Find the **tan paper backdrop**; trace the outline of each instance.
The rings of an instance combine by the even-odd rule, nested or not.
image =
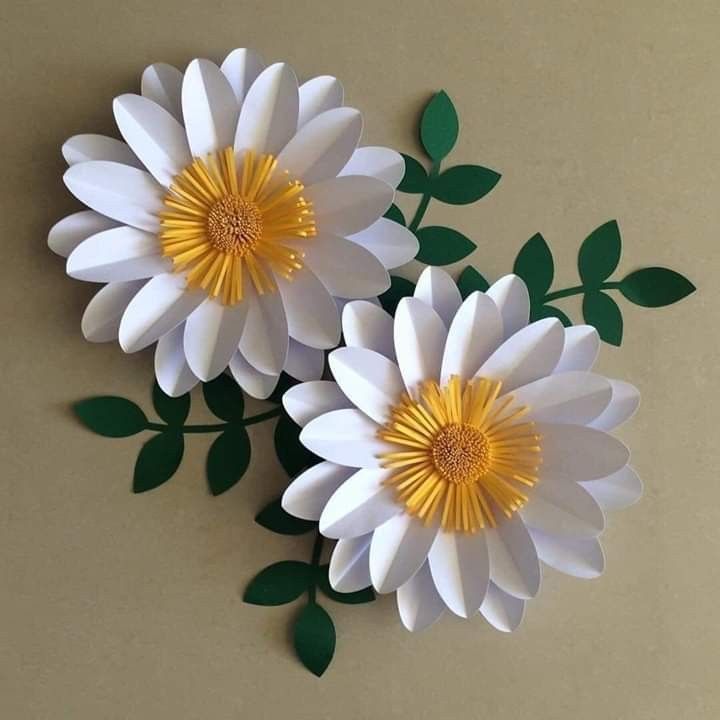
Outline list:
[[[441,2],[238,0],[6,1],[0,10],[0,131],[2,154],[0,193],[2,488],[0,506],[0,716],[9,720],[309,718],[479,718],[555,720],[717,718],[720,712],[717,676],[720,509],[717,388],[720,202],[720,9],[714,0],[645,0]],[[647,487],[642,503],[611,518],[605,538],[608,566],[605,576],[587,583],[549,571],[520,631],[507,637],[483,624],[446,618],[423,634],[411,635],[400,626],[392,597],[360,607],[332,605],[339,636],[336,660],[321,681],[307,673],[292,656],[288,630],[294,607],[262,608],[242,604],[241,589],[259,568],[279,559],[308,557],[310,538],[275,537],[252,523],[253,516],[285,483],[271,450],[270,427],[252,428],[255,459],[243,482],[220,499],[207,496],[202,468],[209,437],[191,436],[180,473],[162,489],[139,497],[130,493],[131,468],[141,439],[106,440],[85,432],[71,417],[68,403],[88,395],[115,392],[148,404],[151,355],[126,356],[113,344],[91,346],[80,337],[79,318],[93,288],[64,277],[63,262],[45,247],[49,225],[78,206],[61,185],[60,143],[75,132],[114,132],[110,100],[121,92],[136,91],[143,67],[159,59],[183,66],[195,56],[219,59],[233,47],[246,45],[293,64],[303,77],[333,73],[345,84],[347,101],[365,112],[366,140],[414,152],[416,112],[434,90],[446,88],[461,113],[462,135],[451,159],[498,168],[504,179],[486,199],[468,208],[431,208],[429,220],[452,223],[479,243],[474,262],[492,279],[509,270],[517,249],[533,232],[542,231],[556,252],[559,283],[575,284],[576,247],[588,231],[610,218],[618,218],[626,244],[621,269],[662,263],[692,277],[700,291],[680,304],[657,312],[623,305],[627,337],[621,350],[603,346],[600,366],[608,375],[629,378],[645,393],[641,413],[622,432]]]

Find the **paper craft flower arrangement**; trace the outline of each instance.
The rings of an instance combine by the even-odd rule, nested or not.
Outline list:
[[[411,631],[426,628],[446,610],[465,619],[479,613],[498,630],[513,631],[539,589],[542,563],[579,578],[597,577],[605,566],[600,540],[605,512],[631,505],[643,491],[624,445],[608,433],[634,413],[640,398],[633,385],[591,372],[602,341],[621,345],[624,319],[611,291],[638,306],[662,307],[684,298],[696,289],[684,276],[664,267],[644,267],[612,280],[621,258],[621,235],[616,221],[606,222],[585,237],[577,257],[581,285],[552,290],[555,258],[540,233],[523,243],[510,274],[490,285],[476,268],[467,265],[456,280],[435,266],[457,263],[473,252],[476,243],[454,228],[421,225],[432,200],[458,206],[484,199],[501,179],[499,173],[472,163],[442,168],[460,133],[457,110],[444,91],[433,96],[423,111],[418,133],[427,163],[382,147],[359,147],[363,123],[359,111],[343,106],[343,87],[330,75],[299,82],[288,64],[265,65],[255,52],[239,48],[220,64],[194,59],[183,73],[167,64],[152,65],[142,74],[141,93],[116,97],[112,109],[123,140],[97,135],[75,135],[63,147],[66,186],[88,208],[60,220],[49,233],[49,246],[66,259],[69,276],[103,285],[81,318],[83,334],[92,342],[118,341],[126,353],[155,345],[153,406],[161,421],[150,421],[140,407],[125,398],[101,395],[74,404],[83,425],[108,438],[151,432],[135,463],[133,490],[142,493],[167,483],[182,463],[185,433],[215,434],[206,462],[208,489],[218,496],[240,482],[252,458],[247,426],[274,420],[276,456],[290,483],[283,494],[257,513],[257,524],[293,538],[314,531],[310,561],[282,560],[260,571],[246,587],[246,603],[280,606],[307,597],[293,624],[294,649],[305,666],[320,676],[332,661],[336,640],[334,623],[317,596],[348,604],[370,602],[378,593],[396,593],[401,622]],[[192,388],[198,383],[217,424],[188,424]],[[581,294],[584,325],[574,325],[556,301]],[[425,266],[417,284],[387,272],[414,259]],[[407,222],[395,190],[421,198]],[[271,408],[246,417],[245,395],[267,400]],[[325,538],[338,541],[323,565]]]

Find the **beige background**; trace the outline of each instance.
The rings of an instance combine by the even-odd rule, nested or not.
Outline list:
[[[554,720],[716,718],[720,713],[717,677],[720,522],[718,468],[717,320],[720,139],[720,11],[716,1],[598,0],[591,2],[405,2],[345,0],[339,2],[142,0],[67,1],[4,2],[0,14],[0,135],[3,144],[0,186],[2,487],[0,534],[0,716],[14,720],[298,718],[481,718]],[[623,432],[648,489],[642,503],[611,518],[605,540],[609,568],[601,579],[587,583],[550,571],[519,632],[505,637],[478,621],[446,620],[415,636],[401,629],[392,597],[361,608],[331,605],[339,636],[336,660],[320,681],[302,669],[293,656],[287,632],[295,607],[257,608],[242,604],[240,591],[257,570],[279,559],[308,557],[311,539],[273,536],[252,523],[254,513],[281,490],[284,480],[270,449],[270,427],[253,427],[254,463],[241,484],[220,499],[207,496],[202,470],[209,437],[192,436],[181,471],[166,487],[141,497],[130,494],[131,470],[141,439],[105,440],[83,431],[68,414],[71,401],[102,392],[129,396],[149,408],[151,355],[124,356],[116,345],[92,346],[81,338],[78,321],[93,288],[64,277],[63,263],[45,248],[50,224],[78,207],[61,185],[60,143],[77,132],[113,132],[111,97],[137,88],[142,68],[159,59],[183,66],[196,55],[219,59],[232,47],[255,46],[269,60],[288,59],[303,77],[335,73],[345,84],[347,101],[365,112],[367,141],[414,152],[416,113],[430,93],[444,86],[456,102],[464,128],[451,161],[483,163],[504,173],[499,187],[480,204],[457,208],[431,207],[428,220],[451,223],[479,242],[475,262],[491,279],[509,270],[517,249],[534,231],[542,230],[558,257],[558,287],[575,283],[576,247],[588,231],[611,217],[618,218],[626,245],[621,270],[661,263],[689,275],[700,291],[679,305],[655,312],[622,304],[627,338],[622,349],[602,348],[602,371],[634,381],[644,393],[643,410]]]

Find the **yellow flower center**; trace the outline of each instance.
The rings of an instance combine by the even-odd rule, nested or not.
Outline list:
[[[528,410],[526,406],[515,406],[511,394],[498,399],[502,382],[479,378],[464,382],[454,375],[443,388],[433,381],[422,383],[415,399],[406,394],[391,411],[389,421],[379,430],[379,437],[398,448],[381,456],[382,466],[393,471],[385,482],[396,490],[397,498],[409,513],[429,524],[439,515],[443,530],[472,533],[487,526],[496,527],[498,512],[510,518],[529,498],[522,489],[537,484],[541,453],[540,438],[533,423],[521,420]]]
[[[171,258],[174,272],[185,272],[188,288],[202,288],[228,306],[243,300],[246,277],[260,294],[277,290],[274,274],[290,280],[303,266],[304,253],[296,247],[297,241],[305,241],[317,235],[311,203],[302,197],[303,185],[285,172],[277,172],[277,160],[271,155],[257,155],[249,150],[239,158],[232,147],[202,159],[197,158],[175,178],[164,200],[167,210],[162,213],[159,237],[164,256]]]

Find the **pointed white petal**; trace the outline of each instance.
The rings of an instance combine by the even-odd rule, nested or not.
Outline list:
[[[490,528],[486,530],[490,561],[490,575],[493,582],[504,591],[516,597],[527,599],[536,596],[540,586],[541,574],[537,554],[530,535],[521,518],[516,514],[511,518],[501,517],[496,528]]]
[[[48,236],[48,245],[51,250],[62,257],[67,257],[86,239],[95,234],[118,226],[117,222],[91,210],[85,210],[67,216],[58,221],[50,230]]]
[[[493,627],[502,632],[512,632],[519,626],[523,618],[525,609],[525,601],[512,596],[505,593],[491,582],[484,601],[480,609],[480,613]]]
[[[504,328],[504,335],[506,339],[527,325],[529,321],[530,304],[528,291],[524,282],[517,275],[506,275],[491,285],[486,294],[492,298],[498,307],[503,318]]]
[[[428,267],[420,274],[414,293],[414,297],[422,301],[434,309],[444,322],[446,327],[449,327],[462,302],[460,293],[455,283],[447,272],[437,267]]]
[[[344,92],[342,85],[335,77],[325,75],[312,78],[299,86],[299,110],[298,125],[299,129],[315,117],[329,110],[343,106]]]
[[[269,375],[279,375],[285,364],[288,351],[288,324],[281,296],[276,291],[259,295],[251,291],[243,301],[248,305],[244,330],[238,347],[246,360],[261,373]]]
[[[574,370],[582,371],[591,369],[597,357],[600,347],[600,340],[598,332],[592,325],[579,325],[570,327],[564,329],[565,337],[563,351],[554,372],[565,372]]]
[[[307,469],[294,479],[285,491],[282,497],[282,508],[295,517],[308,520],[318,521],[327,503],[338,488],[355,473],[354,469],[341,466],[328,462],[321,462]]]
[[[345,593],[359,591],[371,585],[371,580],[369,570],[369,551],[372,534],[367,534],[352,538],[343,538],[338,541],[332,553],[329,565],[328,576],[330,584],[336,591]]]
[[[176,120],[182,122],[181,92],[183,77],[181,72],[176,68],[165,63],[156,63],[147,67],[143,73],[141,80],[141,94],[159,105],[171,113]]]
[[[284,371],[292,377],[296,379],[304,382],[316,380],[322,377],[325,363],[325,354],[323,350],[310,347],[299,342],[291,338],[289,342],[288,354],[285,365]]]
[[[84,337],[91,342],[106,342],[117,339],[121,317],[130,301],[143,285],[143,281],[135,281],[126,282],[113,282],[100,289],[88,304],[82,317],[81,326]]]
[[[395,355],[393,339],[393,318],[381,307],[367,301],[354,301],[348,303],[343,310],[342,317],[342,329],[345,342],[348,347],[361,347],[376,351],[391,360],[395,360]]]
[[[384,181],[393,188],[397,188],[404,175],[405,165],[403,158],[399,153],[386,147],[372,146],[364,146],[356,149],[348,162],[339,174],[344,175],[367,175]]]
[[[238,350],[235,352],[230,360],[229,367],[231,373],[234,379],[247,394],[258,399],[265,399],[270,396],[277,385],[279,379],[279,375],[270,375],[261,373],[249,364]]]
[[[183,347],[184,322],[175,328],[159,338],[155,352],[155,372],[158,383],[162,390],[168,395],[175,397],[185,394],[200,381],[194,376],[186,362]]]
[[[540,559],[546,564],[565,574],[586,579],[596,578],[604,572],[605,560],[603,550],[597,538],[582,538],[560,537],[533,529],[531,534]]]
[[[259,54],[252,50],[244,48],[239,48],[232,51],[221,64],[220,69],[228,80],[232,88],[239,106],[241,105],[250,87],[265,66],[264,62]]]
[[[97,134],[80,134],[70,138],[62,145],[62,153],[64,158],[69,166],[88,161],[112,161],[142,169],[143,165],[127,144],[117,139]]]
[[[348,409],[352,408],[352,404],[335,382],[319,380],[298,384],[287,390],[282,399],[283,405],[289,416],[302,428],[312,420],[333,410]]]
[[[420,631],[432,625],[444,613],[445,605],[437,591],[427,561],[421,567],[408,581],[397,589],[397,604],[402,623],[411,632]]]
[[[582,483],[583,487],[592,495],[604,511],[611,511],[623,509],[630,506],[639,500],[643,491],[643,484],[636,472],[631,467],[627,466],[617,472],[603,478]]]
[[[590,423],[590,427],[607,431],[612,430],[632,417],[638,409],[640,402],[640,395],[638,389],[631,384],[618,380],[609,380],[612,390],[612,397],[604,412]]]
[[[419,245],[416,235],[402,225],[386,218],[381,217],[368,227],[362,231],[349,235],[347,239],[363,247],[370,252],[388,269],[392,269],[408,263],[415,258],[419,249]]]

